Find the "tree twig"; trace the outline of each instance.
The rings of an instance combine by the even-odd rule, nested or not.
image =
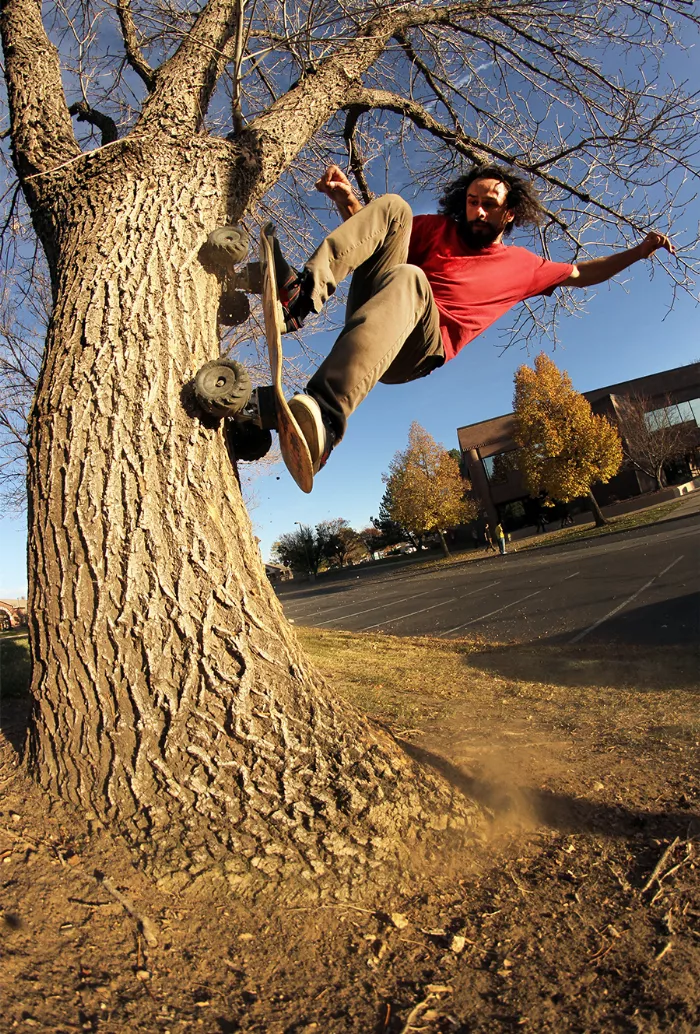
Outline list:
[[[426,1010],[435,996],[430,993],[425,999],[417,1003],[408,1015],[405,1025],[402,1029],[401,1034],[410,1034],[410,1030],[414,1029],[414,1024]]]
[[[159,944],[155,931],[155,927],[151,920],[137,911],[135,906],[129,897],[119,891],[109,877],[102,876],[96,878],[98,883],[121,904],[124,908],[136,921],[149,947],[155,947]]]
[[[648,891],[663,870],[669,858],[672,854],[676,847],[680,842],[679,837],[675,837],[672,843],[666,849],[661,856],[650,876],[641,890],[642,894]]]

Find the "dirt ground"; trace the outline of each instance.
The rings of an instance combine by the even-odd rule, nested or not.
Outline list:
[[[0,905],[2,911],[0,1031],[184,1032],[293,1034],[408,1034],[412,1032],[692,1032],[700,1030],[700,788],[697,656],[682,653],[509,646],[314,632],[301,631],[307,650],[339,690],[391,729],[407,750],[483,803],[492,822],[488,840],[466,858],[435,854],[431,874],[417,874],[410,897],[387,892],[351,905],[287,907],[277,898],[256,910],[196,883],[166,894],[137,870],[128,851],[93,819],[45,800],[20,771],[16,752],[26,720],[26,695],[7,674],[11,651],[6,644],[0,739]]]

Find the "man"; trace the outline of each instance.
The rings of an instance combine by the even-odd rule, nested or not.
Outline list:
[[[636,247],[577,264],[550,262],[524,249],[502,243],[515,226],[539,225],[543,210],[532,183],[499,166],[479,166],[449,184],[440,200],[440,214],[413,217],[409,205],[397,195],[384,195],[363,207],[343,171],[331,165],[315,186],[334,201],[344,222],[326,238],[299,274],[292,270],[283,279],[281,294],[288,332],[299,328],[310,314],[318,313],[343,278],[352,273],[345,325],[333,348],[307,385],[306,393],[292,397],[289,404],[309,445],[315,473],[345,434],[347,419],[377,382],[402,383],[423,377],[453,358],[462,348],[518,302],[540,294],[550,294],[557,286],[586,287],[602,283],[662,247],[674,254],[674,247],[667,236],[652,231]]]

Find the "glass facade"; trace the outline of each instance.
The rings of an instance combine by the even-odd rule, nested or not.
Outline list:
[[[645,414],[645,421],[650,430],[657,430],[672,425],[683,423],[694,423],[700,427],[700,398],[687,401],[651,411]]]
[[[492,484],[503,484],[508,481],[510,472],[517,469],[517,453],[519,450],[515,449],[496,454],[482,459],[482,462],[487,479]]]

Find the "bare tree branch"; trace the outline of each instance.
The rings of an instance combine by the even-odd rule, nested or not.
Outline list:
[[[462,127],[456,111],[444,90],[440,86],[432,71],[416,52],[407,36],[404,32],[395,33],[395,37],[406,53],[408,58],[420,71],[436,97],[448,112],[455,126]]]
[[[388,91],[361,89],[352,93],[349,106],[362,106],[366,109],[377,108],[394,112],[408,118],[416,125],[447,143],[475,164],[484,164],[490,156],[527,172],[533,171],[516,158],[496,148],[485,145],[455,129],[440,124],[420,105]],[[566,230],[566,223],[555,212],[545,209],[549,218]],[[576,193],[575,189],[558,182],[555,178],[542,173],[538,173],[542,179],[564,187],[572,193]],[[593,201],[591,197],[586,195],[582,200]]]
[[[700,445],[700,434],[691,412],[688,419],[682,419],[678,406],[667,395],[656,399],[637,394],[628,396],[614,396],[613,401],[617,414],[622,438],[623,450],[627,463],[655,480],[657,490],[663,488],[663,469],[666,464],[691,452]]]
[[[122,32],[127,60],[129,64],[140,77],[150,92],[154,89],[156,74],[144,57],[139,44],[137,31],[131,8],[131,0],[117,0],[116,7]]]
[[[343,134],[348,151],[350,166],[365,204],[369,203],[374,196],[370,190],[364,171],[364,163],[357,144],[356,137],[357,123],[362,114],[369,110],[361,106],[354,106],[349,109]]]
[[[20,179],[25,181],[28,176],[45,171],[80,153],[73,131],[63,90],[58,52],[49,41],[41,19],[41,4],[36,0],[5,0],[0,9],[0,30],[5,58],[5,73],[10,111],[14,162]]]
[[[550,185],[557,187],[582,201],[595,207],[641,233],[648,227],[598,198],[542,168],[542,163],[532,163],[468,136],[460,131],[441,124],[430,115],[423,106],[402,96],[382,90],[360,89],[352,92],[345,107],[362,106],[366,109],[375,108],[391,111],[410,119],[415,125],[444,141],[475,164],[484,164],[488,158],[494,158],[522,171],[535,176]],[[567,230],[567,222],[552,210],[544,209],[549,218],[563,229]]]
[[[101,130],[101,141],[102,145],[116,141],[118,138],[118,133],[116,125],[113,119],[91,107],[85,101],[72,104],[69,109],[70,116],[77,116],[78,122],[85,122]]]
[[[479,12],[479,3],[462,3],[439,9],[400,5],[376,15],[358,29],[354,37],[333,51],[312,69],[312,76],[297,83],[247,128],[258,137],[264,135],[268,142],[269,159],[275,163],[276,174],[285,169],[304,145],[338,110],[347,108],[347,100],[351,87],[355,87],[364,73],[381,56],[391,36],[411,26],[443,24],[456,17],[476,16]],[[265,190],[273,171],[272,167],[264,170],[258,186]],[[289,133],[293,123],[296,132]]]
[[[216,85],[224,67],[235,51],[235,39],[240,20],[242,7],[227,0],[209,0],[197,18],[191,30],[182,41],[175,54],[160,66],[153,93],[143,106],[142,124],[176,127],[183,132],[196,131],[202,123]]]

